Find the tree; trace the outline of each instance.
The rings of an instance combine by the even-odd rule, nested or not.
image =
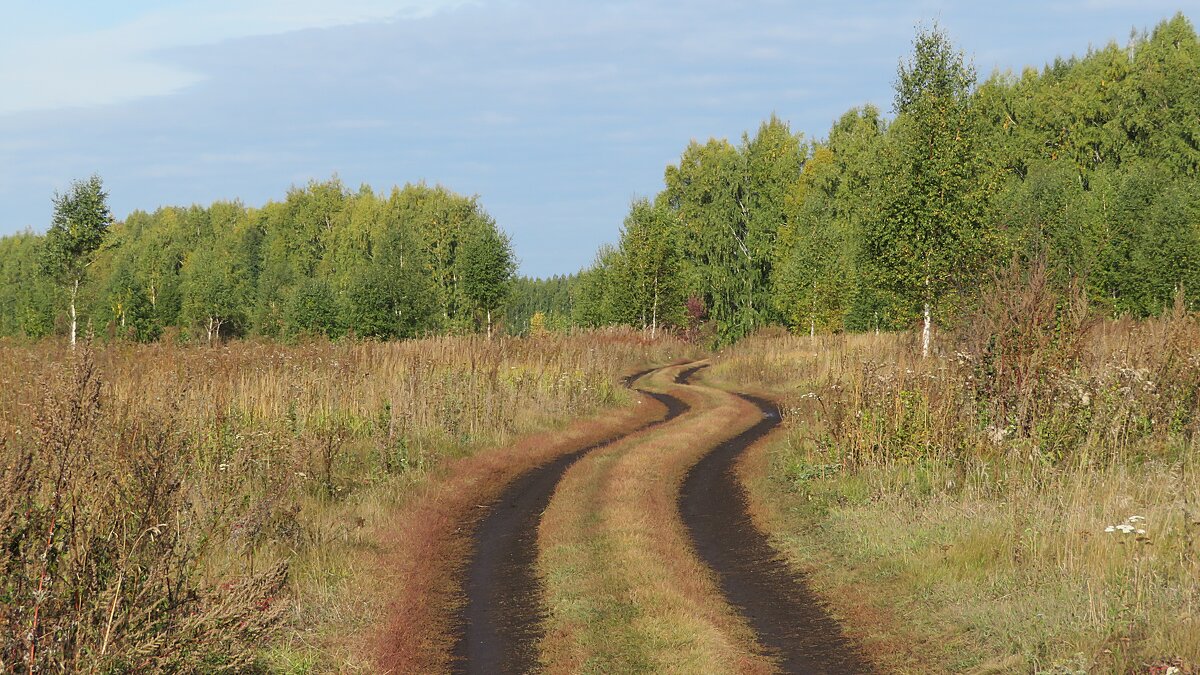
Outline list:
[[[94,174],[89,179],[73,181],[67,194],[56,194],[53,198],[54,212],[51,226],[45,237],[42,254],[42,270],[67,291],[69,297],[70,343],[73,350],[77,337],[77,322],[76,303],[80,287],[98,249],[104,244],[113,220],[107,204],[108,195],[99,176]]]
[[[684,298],[680,279],[678,243],[671,214],[661,201],[653,204],[644,198],[634,201],[626,219],[620,245],[622,256],[622,280],[630,295],[632,311],[643,329],[650,328],[652,337],[656,336],[659,323],[672,324],[681,322]]]
[[[819,145],[806,163],[793,192],[793,211],[779,237],[777,259],[773,269],[773,299],[780,316],[793,329],[804,325],[812,336],[818,330],[835,330],[841,327],[854,278],[853,261],[850,254],[848,224],[843,209],[846,205],[838,193],[842,176],[835,162],[832,149]]]
[[[427,270],[424,254],[413,232],[404,227],[397,227],[384,233],[373,249],[373,257],[359,271],[349,286],[346,325],[356,336],[385,339],[415,337],[433,328],[437,320],[436,287]]]
[[[944,32],[936,28],[917,34],[912,57],[899,65],[895,101],[896,118],[884,147],[883,160],[887,167],[880,186],[880,215],[865,228],[864,261],[876,283],[893,292],[922,313],[922,354],[928,356],[934,310],[956,283],[968,279],[986,248],[982,223],[981,169],[975,152],[972,125],[972,88],[975,80],[974,71]]]
[[[631,321],[627,311],[631,305],[628,288],[623,284],[620,272],[624,265],[620,250],[606,243],[599,248],[592,266],[580,273],[572,295],[572,319],[576,324],[591,327],[619,324]]]
[[[309,279],[302,282],[295,290],[287,307],[285,322],[285,334],[289,337],[305,334],[310,335],[321,335],[331,338],[340,334],[341,330],[339,323],[341,316],[335,295],[329,283],[322,279]]]
[[[476,226],[463,240],[456,262],[462,293],[477,315],[485,315],[488,339],[492,337],[492,313],[499,308],[510,293],[513,276],[516,270],[516,263],[508,237],[489,223]]]
[[[257,250],[260,233],[256,225],[231,210],[214,223],[212,233],[206,236],[187,257],[181,271],[183,287],[183,315],[193,327],[198,326],[205,331],[206,340],[211,344],[220,339],[223,327],[233,332],[243,332],[249,321],[249,311],[252,303],[254,275],[252,271],[257,262]]]

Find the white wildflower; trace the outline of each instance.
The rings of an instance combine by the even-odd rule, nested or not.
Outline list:
[[[1134,515],[1127,518],[1128,522],[1132,523],[1136,523],[1145,521],[1145,517],[1138,515]]]
[[[1110,533],[1115,532],[1116,528],[1115,527],[1110,525],[1106,527],[1104,531],[1107,533]]]
[[[218,467],[219,471],[223,472],[228,470],[229,466],[227,463],[221,463]]]
[[[1136,532],[1136,534],[1140,535],[1144,535],[1146,534],[1146,530],[1142,529],[1137,529]]]

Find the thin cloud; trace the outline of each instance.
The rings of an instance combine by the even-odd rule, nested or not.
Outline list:
[[[0,87],[7,95],[0,99],[0,115],[39,110],[107,105],[145,97],[175,94],[205,79],[203,75],[165,60],[164,52],[184,46],[212,45],[232,39],[280,34],[306,29],[334,27],[382,20],[427,18],[436,12],[468,4],[467,0],[343,0],[334,4],[323,0],[218,0],[206,2],[191,0],[140,13],[115,25],[91,30],[32,25],[24,32],[19,25],[9,25],[0,46]]]

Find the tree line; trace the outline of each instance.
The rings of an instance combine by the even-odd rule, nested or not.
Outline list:
[[[1060,285],[1082,284],[1092,304],[1111,315],[1148,316],[1168,308],[1182,289],[1192,291],[1190,308],[1197,309],[1200,285],[1200,44],[1192,24],[1181,14],[1130,40],[1020,73],[998,72],[979,82],[972,65],[937,26],[918,32],[912,53],[899,64],[890,120],[872,105],[851,109],[835,121],[825,139],[809,141],[774,116],[736,145],[724,140],[693,141],[665,172],[664,187],[654,198],[633,201],[617,246],[606,247],[572,285],[573,319],[582,325],[629,324],[654,330],[665,325],[683,329],[708,320],[719,342],[732,341],[763,325],[780,324],[805,332],[923,327],[927,350],[929,329],[967,306],[982,279],[1001,266],[1044,262]]]
[[[54,198],[54,220],[47,234],[21,233],[0,240],[0,334],[36,337],[59,333],[76,334],[76,315],[96,332],[143,341],[155,340],[169,330],[189,339],[208,341],[252,335],[286,339],[302,335],[347,336],[392,339],[437,332],[492,331],[510,295],[516,263],[509,239],[473,197],[464,197],[439,186],[412,184],[379,195],[366,185],[354,193],[336,179],[291,189],[284,200],[249,209],[238,201],[133,212],[122,222],[112,223],[102,182],[95,175]]]

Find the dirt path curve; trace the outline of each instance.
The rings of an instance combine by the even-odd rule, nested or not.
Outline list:
[[[637,390],[667,406],[664,417],[626,433],[582,448],[525,473],[511,483],[476,526],[472,537],[474,553],[467,567],[463,587],[467,600],[459,615],[460,637],[454,649],[454,671],[460,673],[500,674],[529,672],[536,667],[541,611],[536,573],[538,524],[563,474],[576,461],[590,451],[610,445],[630,435],[665,423],[687,412],[689,408],[683,401],[670,395]],[[650,369],[631,376],[624,381],[627,387],[658,369]]]
[[[718,446],[693,467],[684,480],[678,503],[680,512],[699,556],[718,576],[721,589],[727,600],[746,617],[761,643],[786,673],[867,673],[873,671],[843,637],[838,623],[825,612],[815,597],[782,561],[765,536],[754,524],[748,511],[747,496],[735,472],[735,461],[748,447],[780,424],[779,410],[773,402],[756,397],[738,394],[762,410],[763,419],[746,431]]]

